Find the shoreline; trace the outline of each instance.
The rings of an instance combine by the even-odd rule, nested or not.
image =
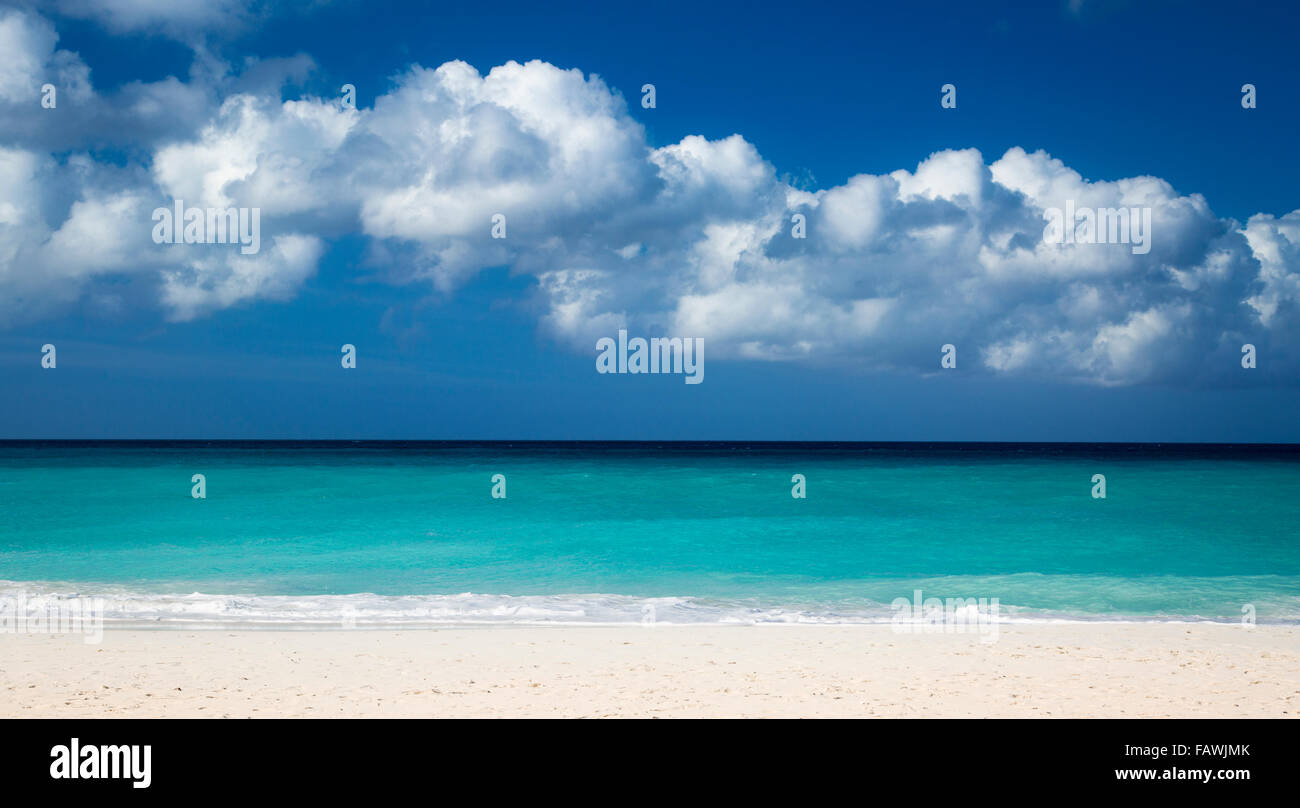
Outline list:
[[[923,597],[918,587],[911,597],[820,599],[785,596],[729,597],[686,595],[631,595],[596,592],[516,595],[469,591],[450,594],[254,594],[245,592],[136,590],[108,584],[0,579],[0,632],[44,631],[42,625],[62,621],[102,624],[106,629],[221,630],[393,630],[515,626],[520,627],[561,626],[580,627],[709,626],[824,625],[840,626],[945,625],[968,626],[1131,624],[1183,624],[1300,626],[1300,598],[1295,597],[1295,580],[1279,576],[1284,581],[1254,581],[1250,592],[1239,583],[1234,590],[1194,604],[1172,603],[1174,587],[1166,581],[1159,585],[1171,603],[1166,607],[1091,609],[1087,598],[1077,598],[1083,607],[1028,605],[1001,602],[1003,598]],[[981,580],[964,586],[969,591],[996,591],[1012,586],[1004,581]],[[1194,589],[1201,579],[1175,579],[1182,589]],[[948,590],[958,590],[960,585],[943,581]],[[1285,595],[1277,593],[1285,584],[1291,587]],[[993,577],[1020,579],[1023,574]]]
[[[668,630],[687,629],[761,629],[773,628],[846,629],[859,628],[892,629],[898,624],[898,634],[967,634],[996,633],[1015,627],[1056,626],[1209,626],[1244,628],[1241,620],[1186,617],[1151,617],[1099,616],[1095,618],[1081,617],[1030,617],[1000,618],[995,621],[957,625],[916,620],[897,623],[888,618],[873,620],[776,620],[689,622],[658,621],[654,623],[541,620],[537,621],[463,621],[367,623],[347,626],[340,625],[341,621],[264,621],[234,620],[227,622],[204,619],[189,621],[172,618],[157,620],[103,620],[101,634],[107,635],[117,632],[241,633],[360,632],[414,632],[525,629],[597,629],[640,631],[648,628]],[[42,629],[14,628],[14,620],[0,624],[0,634],[46,635],[52,633]],[[1300,628],[1300,620],[1262,620],[1249,628]],[[85,631],[78,629],[56,633],[84,637]],[[40,626],[43,622],[33,619],[26,622]]]
[[[894,633],[888,625],[781,625],[782,631],[754,631],[767,626],[483,626],[418,629],[106,629],[100,644],[86,644],[80,635],[0,634],[0,715],[7,717],[605,717],[1033,717],[1300,717],[1300,627],[1201,623],[1038,623],[1002,624],[995,642],[975,633]]]

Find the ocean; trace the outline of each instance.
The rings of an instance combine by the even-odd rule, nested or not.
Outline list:
[[[164,627],[415,627],[436,625],[714,623],[743,624],[885,622],[896,616],[898,599],[937,598],[983,599],[999,604],[998,620],[1300,622],[1300,447],[1232,445],[476,442],[218,442],[0,441],[0,598],[29,604],[74,597],[104,598],[107,622]],[[206,498],[193,498],[194,475],[203,475]],[[792,497],[794,475],[803,475],[805,498]],[[1105,498],[1095,497],[1097,474],[1105,476]]]

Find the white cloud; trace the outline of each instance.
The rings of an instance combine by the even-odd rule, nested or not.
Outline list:
[[[312,66],[305,57],[266,67],[270,78],[253,80],[217,65],[187,83],[175,79],[136,89],[138,106],[182,111],[166,138],[153,129],[136,134],[147,156],[123,168],[39,151],[29,137],[11,133],[0,157],[0,229],[0,289],[65,301],[92,294],[97,278],[124,274],[153,279],[166,317],[187,320],[252,300],[288,300],[312,275],[332,239],[354,232],[366,237],[389,282],[430,284],[448,294],[485,267],[505,265],[535,278],[542,331],[582,353],[616,329],[707,338],[711,357],[823,362],[933,372],[942,343],[957,344],[962,368],[1108,384],[1220,382],[1230,375],[1242,342],[1254,342],[1275,366],[1300,368],[1300,213],[1252,216],[1246,226],[1216,216],[1205,199],[1152,176],[1092,182],[1048,154],[1013,148],[991,161],[974,149],[940,151],[891,174],[854,176],[840,186],[814,191],[793,188],[739,135],[712,141],[698,136],[653,149],[623,100],[597,77],[539,62],[508,63],[483,74],[463,62],[409,69],[369,107],[345,111],[335,99],[280,99],[281,77]],[[148,243],[148,211],[177,197],[192,205],[260,207],[265,248],[261,255]],[[1067,204],[1092,208],[1150,207],[1150,253],[1136,254],[1126,245],[1049,244],[1043,240],[1043,210]],[[22,95],[61,52],[39,18],[23,19],[29,58],[0,78],[0,92]],[[507,216],[508,238],[490,238],[491,216]],[[792,214],[807,216],[807,239],[791,237]]]
[[[27,104],[34,109],[38,107],[41,86],[46,83],[55,84],[70,100],[84,100],[89,94],[89,70],[74,53],[54,48],[58,37],[52,25],[41,17],[27,14],[13,9],[0,9],[0,51],[4,56],[0,61],[0,104]]]
[[[220,309],[253,299],[284,300],[291,299],[300,285],[314,273],[323,251],[323,243],[318,237],[298,234],[287,234],[273,237],[271,245],[254,255],[245,256],[234,250],[217,251],[209,247],[210,255],[190,260],[183,268],[163,270],[162,299],[169,309],[169,319],[185,321],[214,309]]]
[[[1297,308],[1300,303],[1300,231],[1300,210],[1279,218],[1264,214],[1258,214],[1250,218],[1243,232],[1260,267],[1258,291],[1246,301],[1257,313],[1263,324],[1272,328],[1293,327],[1297,324]]]

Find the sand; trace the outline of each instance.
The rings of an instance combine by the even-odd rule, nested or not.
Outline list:
[[[883,626],[630,627],[614,628],[543,627],[354,631],[108,630],[98,646],[69,635],[0,634],[0,717],[476,717],[507,716],[574,717],[871,717],[1300,717],[1300,627],[1186,624],[1036,624],[1004,627],[995,643],[982,643],[977,635],[904,635]]]

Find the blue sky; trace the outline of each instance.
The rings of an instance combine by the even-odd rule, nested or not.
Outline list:
[[[0,78],[0,264],[0,437],[141,437],[1295,441],[1300,329],[1300,217],[1297,82],[1294,11],[1262,4],[1118,3],[816,5],[665,4],[633,12],[596,4],[494,4],[492,14],[418,4],[324,3],[305,11],[228,0],[203,4],[115,2],[0,6],[0,32],[12,55]],[[266,249],[242,264],[229,245],[152,245],[149,211],[182,195],[191,203],[259,207]],[[1062,202],[1153,208],[1152,252],[1135,256],[1126,245],[1042,245],[1042,208]],[[594,340],[622,327],[636,335],[704,338],[707,379],[596,374]],[[340,84],[355,84],[358,110],[348,115],[336,102]],[[488,217],[505,210],[511,235],[488,240]],[[806,214],[808,239],[789,238],[789,215]],[[957,345],[958,368],[938,368],[943,343]],[[1241,343],[1259,347],[1258,367],[1240,368]],[[358,367],[340,368],[340,344],[357,345]],[[59,87],[57,108],[40,108],[40,85]],[[40,346],[57,345],[58,368],[41,369]],[[957,108],[940,108],[942,84],[957,86]],[[1258,108],[1242,109],[1241,86],[1256,85]],[[640,87],[655,84],[656,108],[642,109]]]

